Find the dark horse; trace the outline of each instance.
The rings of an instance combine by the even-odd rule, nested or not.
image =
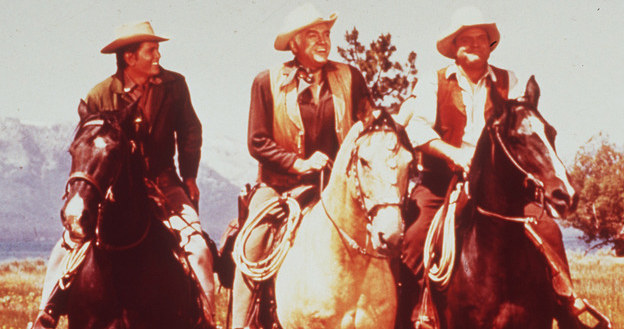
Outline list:
[[[91,115],[87,114],[86,105],[82,101],[79,108],[81,120],[70,150],[72,158],[71,174],[67,184],[66,202],[61,212],[66,217],[73,200],[81,200],[81,215],[72,217],[73,223],[68,223],[92,242],[83,262],[71,283],[67,305],[69,328],[207,328],[200,306],[198,287],[188,275],[178,259],[181,254],[175,237],[167,229],[160,220],[164,214],[153,199],[154,194],[146,177],[141,149],[141,122],[135,114],[134,106],[120,111]]]
[[[555,225],[557,234],[561,234],[551,218],[560,218],[573,208],[575,203],[575,193],[568,180],[568,175],[554,148],[555,129],[546,122],[537,109],[539,87],[532,76],[527,85],[525,96],[515,100],[505,100],[491,87],[491,96],[494,114],[489,119],[477,145],[470,172],[467,178],[469,200],[458,214],[456,235],[457,249],[454,271],[445,289],[432,287],[432,299],[437,307],[441,328],[552,328],[553,319],[557,318],[560,328],[577,328],[578,324],[565,311],[560,298],[553,290],[553,272],[545,255],[529,237],[529,233],[525,227],[533,228],[537,225]],[[525,215],[527,207],[538,209],[532,218]],[[604,322],[601,327],[608,327]]]

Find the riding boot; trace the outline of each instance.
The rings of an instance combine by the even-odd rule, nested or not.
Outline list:
[[[420,297],[421,291],[418,278],[404,263],[399,264],[397,283],[398,282],[397,294],[398,298],[397,313],[395,323],[395,329],[413,329],[412,315],[417,307],[418,298]]]
[[[45,306],[38,314],[35,320],[32,329],[51,329],[56,328],[60,315],[67,313],[66,306],[68,293],[68,289],[61,289],[58,282],[54,287]]]
[[[252,283],[244,278],[244,276],[237,267],[233,283],[232,318],[232,328],[249,328],[251,321],[254,301]]]
[[[33,328],[55,328],[59,317],[64,312],[61,312],[65,305],[66,299],[64,296],[68,293],[61,290],[58,283],[63,274],[61,264],[64,258],[69,254],[69,250],[64,247],[63,239],[60,239],[55,245],[52,250],[48,261],[47,268],[42,291],[40,310],[34,322]]]
[[[415,315],[414,329],[439,329],[439,322],[436,311],[435,306],[432,299],[430,288],[428,286],[423,289],[422,297],[419,304],[415,309],[418,312]]]

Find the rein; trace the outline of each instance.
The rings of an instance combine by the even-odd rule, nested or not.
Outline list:
[[[322,195],[323,187],[320,190],[320,199],[322,207],[326,215],[329,220],[333,225],[346,247],[350,248],[355,251],[361,255],[367,256],[375,258],[388,258],[388,257],[377,253],[373,254],[368,252],[367,248],[359,245],[357,241],[350,236],[347,232],[340,228],[329,212],[325,204],[324,199]],[[321,185],[323,181],[324,171],[321,171]],[[368,233],[366,241],[371,240]],[[367,214],[367,219],[371,218]],[[372,221],[372,219],[368,222]]]
[[[520,172],[525,175],[524,183],[525,187],[528,187],[530,181],[535,187],[534,196],[534,200],[542,204],[545,202],[544,197],[544,188],[545,184],[521,166],[511,154],[507,147],[502,140],[499,129],[498,125],[494,125],[494,131],[497,143],[501,146],[505,155]]]
[[[534,187],[533,199],[532,201],[540,205],[542,212],[541,217],[545,211],[546,203],[544,187],[544,183],[525,169],[518,163],[504,143],[500,134],[500,129],[497,123],[493,128],[496,143],[500,146],[503,152],[513,165],[517,169],[525,176],[523,184],[525,188],[529,188],[529,183],[532,183]],[[533,216],[522,217],[508,216],[487,210],[476,204],[477,211],[482,214],[488,216],[493,217],[507,221],[523,223],[537,223],[537,218]]]

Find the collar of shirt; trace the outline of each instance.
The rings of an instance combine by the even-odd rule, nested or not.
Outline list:
[[[301,65],[296,61],[292,61],[287,63],[284,69],[283,74],[286,76],[281,83],[280,88],[284,88],[296,81],[299,82],[299,85],[304,84],[303,90],[315,82],[314,79],[313,72]],[[321,79],[323,79],[325,68],[325,66],[318,70],[322,70]]]
[[[468,78],[457,64],[453,64],[447,68],[445,76],[448,79],[455,75],[459,86],[462,90],[463,103],[465,107],[466,125],[464,129],[463,144],[467,144],[472,146],[476,145],[478,139],[485,124],[485,108],[488,96],[488,89],[485,83],[487,76],[491,78],[493,82],[496,82],[496,77],[492,68],[488,65],[487,70],[483,76],[479,80],[476,84],[472,85]]]
[[[467,78],[462,69],[455,63],[446,68],[445,77],[448,81],[452,75],[456,75],[461,87],[462,82],[468,83]],[[485,73],[482,78],[478,81],[477,85],[482,84],[489,75],[493,82],[496,82],[497,80],[496,76],[491,66],[489,64]],[[459,82],[463,79],[464,81]]]
[[[306,68],[297,63],[296,61],[291,61],[285,68],[283,74],[287,77],[280,83],[280,89],[285,88],[291,84],[296,82],[297,94],[298,100],[306,90],[310,90],[312,96],[310,99],[312,103],[317,104],[319,103],[320,91],[324,82],[327,64],[321,68],[320,81],[314,81],[313,73]]]
[[[162,83],[162,79],[158,76],[154,76],[149,78],[145,85],[141,86],[137,85],[124,71],[123,78],[123,91],[126,93],[133,91],[135,88],[140,87],[146,87],[150,85],[157,85]]]

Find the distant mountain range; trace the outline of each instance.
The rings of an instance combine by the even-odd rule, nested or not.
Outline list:
[[[0,119],[0,243],[5,250],[8,245],[18,245],[28,247],[38,245],[51,246],[60,236],[62,227],[58,213],[63,203],[61,199],[70,168],[71,158],[67,150],[73,138],[74,126],[70,124],[60,124],[48,126],[38,126],[25,124],[15,119]],[[200,216],[203,227],[217,243],[229,221],[236,216],[237,195],[243,182],[248,181],[255,169],[253,161],[236,142],[225,138],[215,138],[205,139],[204,155],[199,172],[198,183],[201,192],[200,205]],[[221,165],[223,175],[216,171],[210,164]]]
[[[38,126],[25,124],[15,119],[0,119],[0,258],[27,256],[46,254],[53,244],[60,236],[62,228],[59,216],[65,184],[69,171],[71,159],[67,150],[73,138],[74,126],[70,124],[60,124],[48,126]],[[198,182],[201,194],[200,203],[200,216],[203,227],[217,243],[228,222],[236,216],[237,196],[241,186],[255,177],[255,163],[246,152],[245,145],[222,136],[205,137]],[[580,231],[570,228],[562,228],[567,249],[584,250],[587,246],[579,239]]]

